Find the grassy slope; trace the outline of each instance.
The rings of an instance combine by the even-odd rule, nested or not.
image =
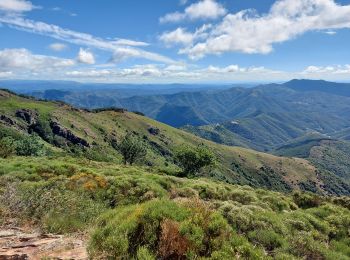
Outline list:
[[[133,230],[129,225],[121,236],[118,232],[118,226],[122,227],[136,216],[142,215],[144,206],[151,200],[160,206],[156,199],[162,199],[167,206],[169,198],[181,207],[188,205],[194,210],[205,205],[222,216],[228,225],[225,230],[232,232],[234,242],[230,248],[235,251],[225,258],[219,257],[206,259],[226,259],[241,258],[243,253],[246,259],[347,259],[350,255],[349,249],[350,242],[347,236],[350,212],[346,207],[346,198],[320,198],[310,195],[292,196],[276,192],[248,187],[228,184],[204,178],[190,179],[173,177],[160,172],[153,167],[133,167],[69,157],[48,158],[44,157],[13,157],[9,159],[0,159],[0,203],[0,224],[4,224],[12,216],[11,223],[36,225],[47,232],[60,233],[70,233],[80,231],[93,235],[90,251],[96,255],[109,254],[120,248],[115,246],[105,248],[109,243],[116,245],[126,237],[130,238],[130,246],[140,246],[132,236],[124,236]],[[134,209],[128,217],[119,220],[108,217],[127,209]],[[153,208],[151,213],[144,221],[153,221],[158,210]],[[107,229],[113,223],[117,224],[109,233]],[[102,235],[102,239],[96,239],[96,234]],[[96,222],[101,224],[102,220],[102,227],[96,227]],[[216,224],[211,228],[220,228]],[[159,235],[157,232],[148,235]],[[157,222],[152,222],[152,227]],[[143,236],[142,231],[138,236]]]
[[[203,143],[211,148],[219,159],[218,168],[208,172],[203,172],[206,176],[232,183],[247,184],[258,187],[265,187],[276,190],[285,191],[300,187],[300,183],[311,182],[318,190],[322,185],[322,181],[318,179],[315,167],[303,159],[279,157],[242,148],[224,146],[200,138],[188,133],[139,115],[127,112],[123,113],[111,111],[92,113],[75,109],[70,106],[59,103],[47,102],[31,100],[9,94],[1,90],[0,95],[1,104],[0,109],[0,114],[4,114],[23,125],[23,121],[15,117],[16,110],[23,108],[37,110],[41,118],[48,120],[55,120],[78,136],[87,140],[90,144],[94,144],[92,149],[97,149],[107,156],[118,161],[118,155],[112,147],[110,143],[111,138],[118,140],[129,130],[144,138],[146,144],[149,148],[148,151],[147,164],[159,167],[166,165],[170,169],[176,169],[171,157],[172,152],[175,147],[184,143],[195,145]],[[149,127],[160,128],[160,135],[151,135],[148,131]]]
[[[325,184],[329,186],[329,189],[337,189],[344,190],[345,194],[348,194],[349,187],[350,179],[350,143],[346,141],[332,139],[316,134],[305,135],[303,138],[294,139],[296,140],[275,150],[274,153],[280,156],[293,156],[307,159],[315,165],[320,171],[320,175],[323,179]]]

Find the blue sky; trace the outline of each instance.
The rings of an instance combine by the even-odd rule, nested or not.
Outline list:
[[[263,82],[283,81],[295,78],[323,79],[341,81],[350,81],[350,0],[281,0],[277,1],[269,0],[133,0],[123,1],[107,0],[101,1],[87,0],[0,0],[0,79],[66,79],[80,81],[146,83],[189,83]]]

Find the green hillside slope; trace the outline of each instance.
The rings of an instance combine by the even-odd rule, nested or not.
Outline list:
[[[311,194],[296,193],[289,195],[266,190],[228,184],[203,178],[190,179],[173,177],[160,172],[153,167],[122,166],[114,163],[99,162],[68,156],[64,157],[14,157],[7,159],[0,159],[0,225],[14,224],[37,228],[44,232],[60,234],[79,233],[75,236],[84,237],[88,243],[88,253],[92,259],[114,259],[122,257],[128,259],[171,259],[168,253],[182,259],[189,259],[193,256],[209,259],[346,259],[350,257],[348,236],[350,211],[349,199],[345,197],[336,198],[315,196]]]
[[[162,169],[176,175],[179,170],[174,163],[173,153],[175,148],[184,143],[193,146],[204,144],[212,150],[219,161],[216,167],[202,172],[201,175],[230,183],[245,184],[255,187],[262,187],[282,191],[311,187],[306,189],[320,192],[345,193],[344,189],[329,188],[324,182],[322,174],[310,163],[305,159],[279,157],[243,148],[225,146],[211,142],[137,114],[124,111],[109,111],[91,112],[77,109],[65,104],[32,100],[14,95],[5,91],[0,91],[0,124],[3,135],[26,135],[30,133],[39,135],[52,154],[69,154],[73,156],[82,156],[92,160],[121,162],[121,156],[113,147],[128,133],[139,136],[147,148],[147,154],[144,164]]]
[[[349,197],[333,197],[325,194],[347,194],[331,175],[331,185],[325,182],[325,176],[305,159],[280,157],[243,148],[225,146],[208,141],[140,115],[122,110],[93,111],[79,110],[63,103],[39,101],[17,96],[6,91],[0,91],[0,144],[13,139],[21,145],[29,140],[32,145],[16,146],[17,155],[27,151],[18,148],[33,150],[36,146],[41,149],[30,156],[14,155],[0,159],[0,227],[25,228],[45,233],[66,234],[79,237],[86,242],[88,254],[91,259],[317,259],[346,259],[350,257],[349,223],[350,213]],[[174,150],[183,143],[193,146],[204,145],[214,152],[218,161],[216,166],[190,178],[178,178],[179,169],[174,162]],[[127,133],[140,138],[147,149],[147,156],[135,166],[123,165],[120,153],[114,148]],[[309,190],[320,194],[299,192]],[[249,184],[253,187],[232,184]]]

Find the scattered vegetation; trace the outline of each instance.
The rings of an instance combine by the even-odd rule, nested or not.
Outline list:
[[[295,193],[290,195],[242,186],[238,186],[211,181],[207,179],[190,179],[173,177],[160,173],[154,167],[126,167],[110,163],[84,161],[78,158],[46,159],[35,157],[13,157],[6,159],[0,159],[0,186],[0,219],[14,219],[23,224],[30,223],[50,232],[63,233],[87,230],[91,237],[89,249],[91,257],[114,257],[134,258],[142,256],[152,259],[162,258],[166,259],[177,258],[190,259],[198,257],[213,259],[230,259],[234,258],[261,259],[267,258],[284,259],[345,259],[349,257],[349,243],[350,213],[348,199],[317,196],[313,194]]]

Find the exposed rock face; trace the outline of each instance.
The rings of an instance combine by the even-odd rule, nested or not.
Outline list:
[[[35,260],[44,259],[64,259],[87,260],[88,257],[84,240],[77,238],[58,235],[44,234],[32,231],[33,232],[26,232],[18,228],[2,229],[0,227],[0,260],[24,260],[31,259]]]
[[[16,116],[24,120],[30,125],[36,124],[38,119],[38,113],[35,111],[34,111],[27,109],[21,109],[16,111]]]
[[[86,147],[90,147],[89,143],[85,140],[79,137],[74,134],[68,129],[65,128],[58,123],[53,121],[50,124],[51,129],[54,134],[62,137],[74,144],[79,144]]]
[[[150,126],[148,129],[148,132],[153,135],[157,135],[161,132],[160,131],[158,128]]]
[[[0,115],[0,121],[4,122],[6,125],[10,125],[11,126],[15,125],[15,122],[10,118],[4,115]]]

